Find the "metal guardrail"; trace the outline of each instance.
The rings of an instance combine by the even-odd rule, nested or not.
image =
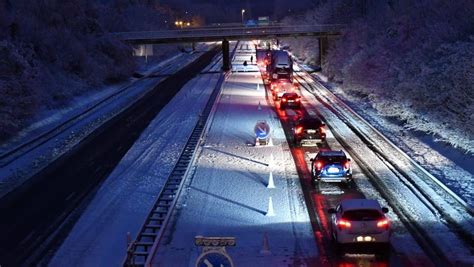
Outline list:
[[[216,105],[216,100],[221,90],[222,85],[226,77],[225,73],[222,73],[217,83],[190,136],[175,165],[159,195],[153,207],[149,213],[137,235],[135,241],[129,244],[126,258],[123,263],[123,266],[151,266],[153,255],[157,249],[165,228],[169,221],[183,186],[185,179],[188,175],[192,164],[195,159],[195,153],[199,146],[202,140],[202,136],[206,133],[206,123]],[[232,53],[235,54],[237,45]]]
[[[327,35],[335,35],[340,34],[341,30],[346,26],[342,24],[329,24],[327,25],[294,25],[292,26],[278,25],[251,27],[227,27],[205,28],[192,28],[176,30],[149,31],[135,32],[124,32],[110,33],[114,36],[121,40],[133,43],[148,42],[152,41],[155,42],[178,39],[184,39],[183,41],[190,39],[207,38],[236,38],[266,36],[276,35],[280,36],[285,35],[312,35],[316,34]]]

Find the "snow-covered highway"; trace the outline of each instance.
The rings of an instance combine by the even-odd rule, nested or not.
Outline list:
[[[297,66],[295,76],[300,85],[302,109],[280,109],[280,102],[272,100],[270,87],[263,84],[260,69],[251,61],[256,55],[254,43],[242,41],[234,45],[233,70],[224,74],[220,69],[222,58],[217,56],[176,94],[160,111],[104,181],[97,186],[62,225],[67,231],[60,244],[49,248],[49,253],[41,263],[53,266],[112,266],[129,265],[148,266],[193,266],[208,249],[196,245],[196,236],[235,238],[235,246],[227,247],[226,252],[236,266],[388,266],[471,266],[474,261],[472,243],[473,222],[469,207],[432,183],[423,168],[414,163],[399,149],[323,86]],[[389,250],[351,248],[342,253],[332,243],[329,208],[335,207],[341,200],[354,198],[376,199],[389,208],[392,233]],[[353,187],[330,183],[315,187],[311,183],[311,160],[320,149],[344,150],[352,160],[355,183]],[[295,122],[299,117],[321,117],[327,125],[327,140],[315,147],[294,146],[292,134]],[[255,146],[254,126],[262,120],[270,125],[272,139],[268,146]],[[84,164],[94,166],[99,173],[102,168],[93,161]],[[182,178],[175,180],[174,171],[179,169]],[[74,191],[65,201],[76,198]],[[197,128],[202,128],[197,136],[193,135]],[[123,120],[127,126],[133,118]],[[184,156],[187,164],[180,162]]]
[[[152,264],[158,266],[193,266],[201,251],[194,244],[194,237],[198,235],[209,236],[230,236],[236,238],[236,247],[227,249],[236,266],[267,266],[304,265],[317,259],[318,254],[297,173],[280,124],[271,106],[267,105],[264,87],[257,68],[253,64],[247,68],[248,72],[243,72],[242,63],[256,53],[251,43],[246,42],[238,49],[233,63],[234,69],[242,71],[232,73],[224,85],[223,91],[207,137],[199,153],[192,178],[187,186],[174,222],[168,226],[168,237],[162,241]],[[258,120],[266,120],[272,127],[273,146],[265,147],[254,147],[254,138],[253,128]],[[272,199],[275,217],[266,216],[270,196]],[[267,235],[270,254],[262,253],[265,232]],[[273,176],[276,189],[267,188],[270,171]]]

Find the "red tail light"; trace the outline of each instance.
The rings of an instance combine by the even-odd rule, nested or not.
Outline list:
[[[351,223],[349,221],[343,220],[339,220],[337,223],[337,224],[340,230],[341,229],[347,229],[351,227]]]
[[[325,128],[324,127],[320,127],[320,133],[323,134],[325,133]]]
[[[286,102],[288,100],[285,98],[280,99],[283,101],[281,102]]]
[[[377,222],[377,227],[382,228],[388,229],[389,223],[390,222],[386,219],[384,219]]]
[[[300,102],[300,98],[296,98],[296,102]]]
[[[346,169],[349,169],[350,167],[350,162],[346,161],[344,165],[345,170]]]
[[[301,134],[303,131],[303,127],[302,126],[298,126],[298,128],[297,126],[295,130],[296,134]]]
[[[321,169],[323,164],[322,163],[321,161],[316,161],[316,165],[315,163],[316,167],[316,169],[319,170]]]

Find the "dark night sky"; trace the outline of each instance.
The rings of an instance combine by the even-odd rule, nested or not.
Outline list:
[[[291,1],[285,0],[164,0],[160,2],[171,7],[203,16],[206,18],[207,22],[239,22],[241,19],[241,15],[240,11],[242,8],[246,9],[246,18],[256,18],[259,16],[270,16],[272,20],[278,20],[285,16],[306,11],[307,10],[314,7],[318,0],[295,0]]]

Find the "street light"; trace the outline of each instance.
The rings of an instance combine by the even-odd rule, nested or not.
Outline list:
[[[245,9],[243,9],[241,10],[242,24],[244,24],[244,17]]]

